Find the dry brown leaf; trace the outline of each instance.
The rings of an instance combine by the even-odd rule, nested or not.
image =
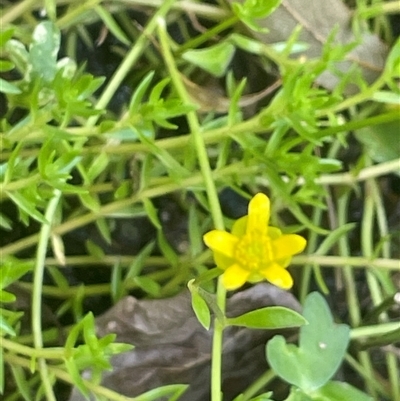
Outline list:
[[[117,342],[123,342],[135,345],[135,349],[112,358],[113,371],[105,373],[102,384],[107,387],[127,396],[136,396],[151,389],[170,384],[191,384],[188,390],[179,401],[203,401],[209,399],[212,330],[206,331],[198,322],[192,310],[189,291],[185,291],[175,297],[158,300],[138,300],[133,297],[125,297],[106,313],[97,319],[98,335],[103,336],[109,333],[117,333]],[[276,332],[265,330],[251,330],[241,327],[229,327],[224,334],[223,366],[224,400],[231,400],[242,391],[267,369],[265,358],[265,344]],[[280,305],[299,311],[299,304],[293,295],[269,284],[262,283],[234,295],[227,302],[227,315],[233,317],[264,306]],[[80,401],[84,400],[77,390],[74,390],[69,401]]]
[[[268,29],[269,33],[252,32],[252,35],[260,41],[269,44],[286,41],[299,24],[302,28],[299,40],[308,44],[309,48],[300,55],[308,57],[319,57],[322,52],[322,48],[328,37],[334,28],[338,29],[336,39],[337,43],[346,44],[354,42],[356,38],[351,29],[351,12],[341,0],[282,0],[280,7],[272,14],[264,19],[258,20],[259,25]],[[376,36],[365,31],[361,36],[361,43],[348,54],[345,61],[337,64],[336,67],[343,72],[348,71],[352,64],[356,63],[362,68],[364,79],[371,84],[379,75],[384,67],[389,48]],[[330,90],[334,89],[338,82],[338,78],[331,71],[326,71],[317,78],[317,83]],[[355,91],[355,87],[348,87],[346,91],[350,94]],[[232,2],[237,0],[229,0]]]

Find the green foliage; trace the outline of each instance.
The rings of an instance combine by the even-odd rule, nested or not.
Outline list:
[[[85,397],[89,396],[90,392],[80,375],[83,369],[90,368],[92,372],[92,377],[95,382],[100,380],[102,371],[111,369],[110,359],[112,355],[126,351],[132,348],[131,345],[115,343],[115,335],[111,334],[105,336],[100,339],[96,337],[93,313],[89,313],[77,324],[71,330],[66,341],[64,350],[64,362],[67,370],[73,379],[77,387]],[[82,334],[85,343],[78,346],[77,342]]]
[[[224,76],[234,55],[235,47],[231,43],[227,42],[222,42],[204,49],[192,50],[187,51],[182,55],[183,59],[203,69],[213,75],[219,77]]]
[[[330,381],[323,386],[318,389],[313,398],[313,400],[318,401],[323,401],[327,400],[334,401],[372,401],[372,397],[369,396],[355,388],[346,383],[334,381]]]
[[[257,309],[237,317],[227,319],[227,324],[237,326],[241,326],[258,329],[272,329],[294,327],[303,326],[301,325],[307,324],[307,320],[295,311],[282,307],[264,307],[266,308]]]
[[[273,0],[269,1],[257,0],[245,0],[244,4],[234,2],[232,5],[232,9],[242,22],[254,30],[261,30],[257,24],[255,20],[266,17],[274,11],[278,7],[282,0]]]
[[[113,334],[97,337],[94,315],[86,310],[93,300],[108,298],[114,304],[127,295],[164,299],[189,287],[195,316],[210,333],[234,326],[236,330],[300,327],[299,348],[278,336],[267,344],[268,359],[276,373],[292,387],[288,400],[334,401],[339,400],[400,399],[396,357],[375,347],[373,356],[379,353],[382,370],[375,370],[368,347],[395,342],[398,332],[392,307],[398,268],[397,224],[387,206],[394,200],[387,190],[386,174],[399,174],[398,152],[400,41],[392,38],[387,16],[393,12],[394,1],[346,2],[355,9],[345,11],[345,29],[338,20],[335,30],[323,32],[328,16],[315,9],[326,1],[308,2],[303,10],[320,19],[316,28],[306,14],[291,12],[296,28],[282,39],[270,40],[265,25],[275,31],[290,25],[275,18],[280,1],[247,0],[238,2],[150,1],[144,15],[142,2],[63,2],[47,0],[42,3],[30,1],[1,4],[0,31],[0,389],[6,400],[55,399],[52,389],[56,381],[69,382],[89,398],[118,400],[124,397],[101,386],[102,371],[112,369],[111,356],[131,348],[117,342]],[[307,253],[294,258],[295,296],[305,301],[304,316],[280,306],[259,308],[228,319],[217,280],[222,271],[215,268],[202,240],[204,233],[217,227],[232,228],[231,216],[242,213],[237,204],[225,206],[221,216],[218,194],[227,188],[248,199],[257,192],[267,192],[275,206],[270,223],[308,237]],[[348,384],[330,380],[341,363],[349,340],[349,326],[335,325],[332,317],[345,303],[353,342],[348,370],[356,369],[368,396]],[[337,293],[329,270],[336,268],[335,282],[348,297],[332,303],[331,312],[317,294],[309,294],[312,274],[323,292]],[[161,399],[178,400],[188,386],[178,384],[156,388],[137,397],[142,401]],[[269,370],[235,401],[273,400],[273,393],[262,393],[272,376]],[[79,268],[96,278],[105,269],[108,282],[82,283],[74,277]],[[361,294],[369,293],[361,304],[354,269],[367,277]],[[146,235],[140,221],[145,216],[155,236],[139,250]],[[56,193],[61,199],[54,214],[45,214]],[[171,200],[179,213],[170,220],[164,218]],[[361,207],[364,216],[354,223],[353,202]],[[34,285],[31,278],[44,268],[45,278]],[[213,383],[213,401],[219,401],[220,389]],[[82,372],[91,368],[92,378],[84,381]],[[30,315],[43,316],[49,328]],[[369,67],[370,58],[384,63]],[[334,11],[343,3],[329,2]],[[63,346],[54,346],[62,338],[68,338]],[[108,52],[99,62],[94,55]],[[69,319],[71,324],[64,327],[60,319]],[[49,20],[35,19],[43,12]],[[92,60],[103,73],[94,72]],[[131,242],[119,244],[121,236]]]
[[[305,300],[303,315],[309,324],[300,328],[299,346],[297,347],[292,344],[286,344],[284,337],[276,336],[267,343],[267,357],[271,366],[278,375],[305,392],[313,391],[324,385],[335,373],[345,354],[349,340],[350,328],[343,324],[338,325],[334,323],[327,303],[319,293],[311,293]]]
[[[193,284],[194,280],[188,282],[188,287],[191,293],[192,307],[195,313],[198,320],[206,330],[209,330],[211,321],[211,317],[210,310],[207,303],[201,295],[197,286]]]

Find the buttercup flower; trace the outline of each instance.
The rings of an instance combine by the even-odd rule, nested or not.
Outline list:
[[[218,267],[224,270],[222,277],[222,282],[226,289],[231,290],[239,288],[247,281],[253,283],[265,279],[275,285],[284,289],[290,289],[293,284],[293,279],[286,269],[291,260],[292,256],[303,251],[306,245],[306,240],[301,236],[294,234],[283,235],[281,230],[275,227],[268,226],[270,215],[270,199],[265,195],[259,192],[250,201],[247,215],[239,219],[234,223],[231,233],[220,230],[213,230],[205,234],[203,238],[205,243],[213,252],[215,262]]]

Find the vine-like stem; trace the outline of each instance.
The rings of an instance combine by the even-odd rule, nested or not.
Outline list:
[[[16,4],[11,7],[5,12],[4,13],[0,19],[0,26],[5,28],[7,25],[19,17],[31,8],[36,2],[36,0],[25,0],[23,1],[22,1],[18,4]]]
[[[230,136],[246,134],[247,132],[251,132],[255,134],[264,134],[272,130],[272,126],[267,126],[260,121],[260,114],[243,122],[239,122],[232,126],[225,126],[218,128],[212,129],[202,132],[203,140],[207,144],[219,143],[221,140]],[[383,114],[358,120],[352,120],[343,124],[321,129],[318,134],[318,138],[322,138],[335,135],[341,133],[381,124],[398,121],[398,111],[392,111]],[[110,146],[85,144],[88,145],[81,149],[82,154],[96,154],[103,152],[120,155],[141,152],[150,152],[148,145],[141,143],[121,143],[121,144]],[[175,137],[165,138],[156,140],[155,145],[160,148],[165,150],[170,149],[181,149],[187,147],[192,137],[192,133]],[[98,127],[69,127],[64,130],[73,138],[81,139],[99,135]],[[19,157],[30,157],[38,155],[39,149],[20,149]],[[44,138],[44,134],[32,132],[30,135],[30,140],[38,140]],[[11,151],[3,150],[0,154],[0,160],[9,160]],[[0,142],[6,135],[0,132]]]
[[[46,254],[51,231],[51,224],[58,204],[62,194],[60,190],[55,190],[52,198],[49,202],[45,215],[46,223],[43,224],[39,235],[39,240],[37,250],[36,263],[34,271],[32,301],[32,330],[35,349],[40,349],[43,347],[42,328],[41,324],[42,320],[41,306],[42,302],[42,288]],[[42,381],[46,395],[48,401],[56,401],[56,399],[47,367],[46,362],[44,358],[38,358],[38,365]]]
[[[214,181],[212,171],[210,166],[204,139],[201,132],[200,124],[198,120],[196,112],[192,111],[187,114],[188,123],[192,134],[194,145],[205,185],[212,217],[215,228],[222,230],[224,229],[224,223],[217,192]],[[215,317],[212,350],[211,383],[211,401],[221,401],[221,385],[222,351],[224,323]],[[158,18],[158,32],[164,59],[170,74],[173,83],[176,89],[178,94],[184,103],[191,103],[190,99],[175,63],[170,47],[164,18]],[[224,313],[226,301],[226,291],[219,279],[217,287],[217,293],[216,298],[219,309]]]

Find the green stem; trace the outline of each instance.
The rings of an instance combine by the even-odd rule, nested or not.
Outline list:
[[[380,15],[397,14],[400,12],[400,4],[397,0],[395,1],[390,1],[386,3],[379,2],[378,4],[372,4],[374,5],[360,7],[358,11],[356,9],[354,17],[358,17],[361,19],[368,19],[373,18]]]
[[[389,233],[388,221],[387,220],[386,213],[381,194],[376,180],[371,179],[367,181],[369,187],[371,198],[373,199],[376,211],[377,223],[379,231],[379,237],[382,238],[386,237]],[[389,294],[394,294],[396,289],[390,276],[388,271],[378,271],[373,276],[373,284],[375,288],[374,305],[378,306],[384,302],[384,298]],[[385,357],[388,374],[390,379],[391,391],[392,392],[391,396],[393,401],[400,401],[399,371],[396,356],[388,352]],[[382,245],[382,255],[386,258],[390,258],[390,244],[387,242]],[[386,312],[380,315],[382,322],[390,320]],[[379,278],[381,286],[378,285],[378,278]],[[372,272],[367,273],[372,275]],[[373,240],[371,237],[371,243]]]
[[[222,230],[224,229],[224,223],[217,192],[208,158],[207,151],[196,112],[192,111],[187,113],[187,118],[197,155],[200,168],[205,185],[212,217],[215,228]],[[211,383],[211,401],[222,401],[221,392],[222,382],[221,378],[222,358],[222,350],[224,323],[215,317],[212,350]],[[182,81],[173,56],[170,47],[164,19],[159,18],[158,23],[158,32],[163,55],[166,64],[172,80],[178,94],[184,103],[190,104],[190,98]],[[218,281],[216,299],[217,297],[217,304],[222,313],[225,313],[226,295],[226,291],[220,279]]]
[[[374,93],[380,89],[385,83],[386,75],[383,73],[373,84],[366,89],[355,95],[351,97],[347,98],[340,103],[325,109],[318,110],[316,114],[319,116],[323,116],[332,113],[336,113],[343,110],[348,109],[353,106],[371,99]]]
[[[353,268],[350,264],[343,266],[343,273],[346,290],[346,295],[349,312],[350,320],[353,327],[359,325],[361,318],[360,308],[357,296],[357,290],[353,272]],[[338,220],[339,226],[346,224],[347,220],[348,207],[351,191],[347,190],[338,200]],[[347,258],[350,254],[349,242],[347,236],[342,236],[338,243],[340,255],[341,255]]]
[[[239,400],[242,401],[246,401],[250,399],[256,395],[259,392],[269,383],[277,376],[273,370],[269,370],[264,373],[257,379],[243,392],[243,397]]]
[[[0,19],[0,25],[2,28],[6,28],[7,24],[8,24],[13,21],[19,17],[31,8],[31,6],[35,4],[38,1],[34,0],[25,0],[17,4],[16,4],[10,7],[7,11],[3,13],[2,17]]]
[[[88,380],[83,379],[84,385],[95,395],[99,398],[111,401],[144,401],[155,398],[150,398],[146,393],[137,397],[127,397],[107,388]],[[32,365],[31,361],[25,358],[12,354],[6,354],[4,359],[11,365],[16,365],[21,366],[27,369],[31,369]],[[59,367],[53,366],[49,366],[49,371],[57,378],[71,385],[75,384],[73,379],[69,373]],[[159,396],[170,395],[176,386],[172,385],[162,388],[159,392]],[[158,400],[161,397],[157,397]]]
[[[215,38],[216,35],[234,25],[238,21],[238,17],[236,15],[223,21],[219,24],[212,28],[208,30],[204,33],[184,43],[179,49],[179,53],[181,53],[188,49],[192,49],[197,47],[207,41],[207,40]]]
[[[186,188],[200,185],[203,181],[202,175],[197,174],[183,180],[179,183],[171,182],[156,187],[152,187],[141,192],[129,198],[112,202],[100,207],[97,212],[90,212],[86,214],[65,222],[54,228],[54,233],[62,235],[74,229],[78,228],[96,220],[100,216],[104,216],[124,209],[135,203],[147,198],[150,199],[162,195],[176,191],[182,188]],[[231,165],[212,173],[215,180],[235,174],[239,171],[254,176],[260,171],[260,167],[254,166],[247,166],[243,163],[239,163],[233,166]],[[34,234],[13,243],[0,248],[0,253],[3,257],[7,255],[16,253],[37,243],[38,238],[38,234]]]
[[[42,178],[39,174],[35,174],[33,175],[25,178],[21,178],[21,179],[9,182],[0,184],[0,199],[4,198],[4,193],[8,191],[9,192],[15,191],[35,185],[37,183],[42,180]]]
[[[43,279],[47,249],[51,231],[51,222],[54,217],[56,209],[62,194],[60,190],[55,190],[53,197],[49,202],[45,217],[47,223],[42,225],[40,233],[37,251],[36,263],[34,271],[32,299],[32,330],[35,348],[39,349],[43,348],[42,328],[41,324],[42,318],[41,308],[42,298],[42,291]],[[46,395],[48,401],[56,401],[56,398],[54,394],[51,381],[45,359],[41,357],[38,361],[39,370]]]
[[[350,336],[352,340],[363,338],[373,337],[387,334],[393,331],[400,329],[400,322],[389,322],[387,323],[380,323],[376,325],[368,326],[357,327],[352,329]]]
[[[196,111],[191,111],[187,113],[187,118],[199,162],[201,172],[205,183],[207,193],[209,200],[211,212],[214,224],[217,229],[224,230],[224,224],[219,202],[218,195],[212,175],[212,171],[210,166],[206,148],[197,116]],[[176,89],[178,94],[184,103],[190,104],[191,102],[185,86],[180,77],[180,74],[176,67],[174,58],[171,52],[168,40],[164,19],[160,18],[158,31],[163,54],[168,69],[173,83]]]
[[[3,348],[18,354],[27,356],[31,358],[37,358],[56,359],[60,360],[64,357],[65,351],[64,347],[59,347],[43,349],[37,349],[29,347],[7,339],[3,337],[1,343]]]
[[[102,94],[96,105],[96,109],[103,109],[109,102],[128,73],[146,48],[147,44],[157,25],[157,21],[169,11],[175,1],[176,0],[165,0],[160,7],[155,13],[137,40],[135,44],[120,65]],[[87,126],[91,127],[95,125],[99,117],[100,116],[94,116],[88,120]]]
[[[260,116],[263,112],[243,122],[239,122],[232,126],[226,126],[202,132],[202,134],[205,144],[211,144],[218,143],[225,138],[236,135],[244,135],[248,132],[265,135],[265,133],[272,130],[273,126],[267,126],[260,122]],[[321,129],[318,134],[318,138],[330,137],[340,133],[391,122],[398,121],[399,117],[398,111],[394,111],[380,115],[359,120],[353,120],[343,124]],[[101,152],[105,152],[109,154],[117,154],[121,155],[139,152],[149,152],[149,146],[141,143],[125,143],[111,146],[97,145],[89,145],[81,150],[82,154],[97,154]],[[155,145],[165,150],[172,149],[181,149],[187,147],[192,137],[191,133],[181,136],[155,140]],[[69,134],[78,140],[99,135],[98,127],[70,127],[65,129]],[[37,156],[39,149],[20,149],[19,157],[28,157]],[[9,160],[11,151],[3,150],[0,154],[0,160]],[[33,140],[39,140],[44,138],[43,134],[34,135],[33,131],[29,138]],[[5,139],[5,134],[0,133],[0,142]]]
[[[353,257],[331,256],[305,255],[300,255],[293,258],[291,264],[294,265],[303,265],[307,263],[314,263],[323,266],[329,267],[333,266],[342,267],[349,265],[358,268],[362,268],[371,267],[386,270],[400,271],[400,259],[395,259],[375,258],[373,259],[365,257]]]
[[[214,328],[212,346],[212,354],[211,377],[211,401],[222,401],[222,380],[221,376],[222,372],[223,333],[224,329],[224,323],[218,319],[214,319]],[[226,305],[226,291],[224,286],[223,286],[221,278],[219,278],[217,286],[217,291],[216,295],[217,299],[217,304],[220,309],[224,314]]]

